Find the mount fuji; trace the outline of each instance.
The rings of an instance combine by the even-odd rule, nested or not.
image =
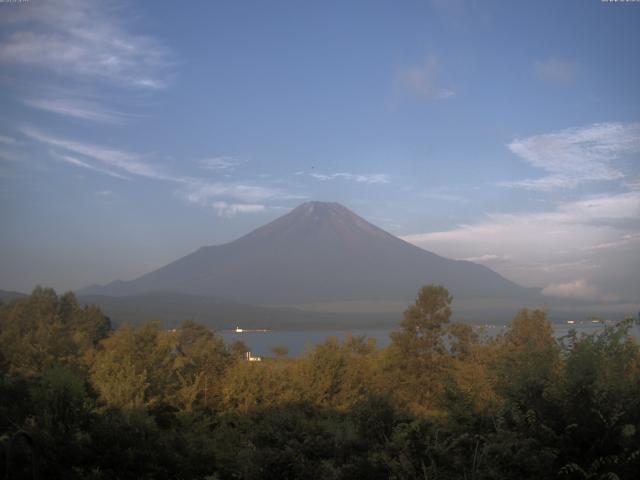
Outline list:
[[[412,299],[421,286],[432,283],[445,285],[456,299],[493,299],[524,300],[537,296],[536,290],[519,286],[486,267],[472,262],[448,259],[412,245],[375,226],[338,203],[308,202],[297,207],[283,216],[227,244],[203,247],[156,270],[130,281],[116,281],[106,285],[89,287],[77,292],[81,295],[127,296],[155,292],[164,292],[203,297],[212,297],[256,305],[287,305],[330,302],[361,301],[406,301]]]

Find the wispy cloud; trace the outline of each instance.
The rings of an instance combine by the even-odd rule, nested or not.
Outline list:
[[[128,177],[125,176],[118,173],[89,164],[72,156],[60,154],[53,152],[52,151],[52,155],[61,160],[72,165],[91,170],[111,176],[118,179],[128,180]]]
[[[14,145],[17,143],[15,138],[7,136],[1,135],[0,136],[0,142],[1,144],[10,145]]]
[[[611,165],[614,161],[627,155],[640,153],[640,123],[602,123],[583,127],[571,128],[555,133],[538,135],[517,139],[507,145],[510,150],[528,163],[549,173],[544,177],[501,183],[502,186],[519,187],[532,190],[547,191],[559,188],[574,188],[586,182],[618,180],[624,177],[623,172]]]
[[[441,74],[441,69],[438,57],[434,54],[429,54],[423,62],[419,64],[406,66],[398,70],[396,74],[396,84],[404,91],[414,95],[435,100],[443,100],[455,96],[455,91],[450,87],[443,87],[439,78]]]
[[[137,154],[73,140],[56,137],[29,127],[22,127],[21,132],[27,137],[42,143],[53,149],[51,154],[57,158],[70,164],[121,179],[128,179],[128,175],[171,183],[177,189],[176,193],[188,203],[204,207],[211,207],[221,216],[226,217],[241,213],[253,213],[264,207],[263,202],[270,200],[284,200],[301,198],[301,196],[285,192],[279,189],[249,183],[235,182],[210,181],[190,176],[172,174],[160,166],[143,161]]]
[[[539,79],[549,83],[563,85],[571,83],[575,77],[578,69],[577,63],[554,57],[532,63],[533,65],[533,70],[535,74]]]
[[[594,251],[610,249],[616,248],[617,249],[640,241],[640,233],[632,233],[623,235],[620,239],[598,244],[589,246],[584,248],[585,251]]]
[[[511,260],[509,256],[493,254],[485,254],[477,256],[462,258],[459,260],[463,260],[476,263],[491,264],[508,261]]]
[[[625,182],[624,184],[627,188],[635,190],[640,190],[640,178],[636,178]]]
[[[447,231],[405,236],[405,240],[417,243],[433,241],[441,242],[465,240],[465,243],[470,245],[477,241],[487,240],[499,242],[511,239],[527,244],[539,243],[541,249],[546,249],[545,237],[550,237],[551,243],[556,243],[556,235],[570,233],[569,228],[593,227],[597,229],[601,227],[614,227],[623,221],[640,218],[640,192],[629,192],[624,194],[604,195],[560,204],[557,208],[551,211],[521,214],[506,214],[500,213],[488,214],[486,221],[473,224],[466,224]],[[589,241],[585,238],[581,243]],[[573,245],[569,242],[563,245]]]
[[[34,108],[64,116],[74,117],[83,120],[108,123],[121,124],[126,122],[126,115],[108,110],[99,104],[82,100],[69,98],[28,98],[23,101],[24,104]]]
[[[487,264],[504,275],[524,285],[536,286],[573,281],[577,278],[583,278],[596,285],[604,278],[603,269],[614,279],[632,278],[637,265],[627,259],[640,255],[640,221],[640,192],[634,191],[621,194],[601,195],[563,203],[548,211],[517,214],[494,213],[486,215],[484,220],[443,231],[404,236],[405,240],[431,251],[452,258],[461,258]],[[611,285],[599,285],[604,292],[607,288],[632,289],[636,287],[611,280]],[[628,261],[612,261],[613,256],[624,256]],[[636,253],[621,250],[624,241],[625,248],[633,248]]]
[[[4,9],[2,22],[4,34],[0,39],[0,63],[46,69],[61,75],[100,78],[120,84],[147,89],[164,88],[168,83],[167,71],[169,54],[168,49],[151,37],[129,33],[116,13],[117,9],[107,2],[76,0],[55,0],[44,2],[31,2],[27,8]]]
[[[545,295],[554,297],[578,299],[596,299],[598,296],[598,290],[595,286],[590,284],[584,279],[576,280],[564,283],[552,283],[543,288],[542,293]]]
[[[119,150],[106,148],[92,144],[65,139],[52,136],[30,127],[24,127],[20,130],[25,136],[43,143],[51,147],[55,147],[79,154],[130,174],[150,178],[162,180],[173,180],[175,178],[161,171],[157,167],[143,162],[138,158],[139,156],[131,153]]]
[[[389,176],[385,174],[356,174],[342,172],[338,173],[328,174],[313,173],[309,173],[309,176],[321,181],[326,181],[340,179],[351,181],[358,183],[373,184],[385,184],[390,182]]]
[[[281,191],[276,189],[260,186],[234,183],[208,182],[204,182],[194,179],[185,180],[188,188],[185,197],[188,202],[194,204],[202,206],[213,205],[213,199],[217,199],[222,197],[229,198],[244,202],[258,202],[270,199],[281,198]]]
[[[222,201],[216,201],[211,204],[212,208],[217,212],[218,216],[230,218],[239,214],[250,214],[259,213],[265,211],[266,209],[265,205],[259,204],[247,204],[229,203]]]
[[[198,161],[201,167],[207,170],[231,170],[245,162],[241,160],[230,156],[219,156],[217,157],[209,158]]]

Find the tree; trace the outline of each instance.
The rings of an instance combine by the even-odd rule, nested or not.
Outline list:
[[[523,309],[517,314],[505,334],[496,340],[498,355],[496,368],[497,376],[497,388],[499,394],[529,408],[533,408],[538,412],[545,408],[548,388],[556,381],[559,374],[560,364],[560,350],[553,334],[553,328],[544,311]]]
[[[213,331],[206,327],[191,321],[185,321],[176,332],[175,355],[173,369],[178,378],[179,383],[175,401],[181,410],[191,411],[198,404],[208,406],[214,398],[219,397],[221,390],[221,379],[229,361],[230,354],[226,351],[223,339],[215,335]]]
[[[402,331],[392,333],[392,343],[406,356],[417,356],[434,353],[443,353],[444,347],[442,336],[444,332],[444,326],[449,323],[452,312],[450,306],[453,298],[445,287],[438,285],[429,285],[421,288],[417,296],[415,303],[407,308],[404,313],[404,318],[401,324]]]
[[[449,359],[443,338],[452,313],[451,308],[452,297],[444,286],[437,285],[426,285],[419,291],[415,303],[405,310],[400,331],[391,333],[392,342],[388,351],[387,386],[401,403],[410,405],[413,410],[425,413],[434,408],[437,398],[442,396],[444,375],[448,366]]]
[[[281,345],[277,345],[272,348],[272,351],[275,356],[279,358],[283,358],[287,356],[289,353],[289,349],[287,346]]]
[[[241,412],[246,413],[256,409],[273,408],[291,402],[299,401],[302,395],[296,379],[296,373],[293,365],[288,362],[276,362],[272,361],[256,362],[238,361],[226,371],[222,393],[222,410],[226,412]]]
[[[120,407],[154,406],[163,401],[175,391],[175,379],[170,368],[172,360],[171,354],[173,347],[169,338],[161,332],[158,323],[148,323],[136,330],[129,327],[120,328],[101,344],[92,367],[92,380],[103,398],[109,405]]]
[[[10,374],[21,374],[31,378],[37,377],[45,370],[57,364],[73,365],[78,364],[80,359],[102,339],[106,337],[111,329],[109,320],[96,306],[80,307],[73,293],[69,292],[58,297],[53,289],[36,287],[30,296],[13,300],[0,306],[0,349],[4,354]]]
[[[336,337],[331,337],[322,344],[318,345],[299,360],[299,374],[300,390],[305,400],[318,406],[339,408],[343,409],[351,406],[363,400],[370,393],[367,389],[368,381],[372,376],[368,364],[364,359],[367,353],[367,345],[363,338],[350,337],[342,345]]]
[[[69,478],[73,467],[81,464],[90,446],[91,439],[89,433],[90,425],[93,419],[93,401],[86,389],[85,379],[79,376],[67,367],[55,366],[43,372],[40,382],[32,387],[30,395],[34,413],[30,426],[38,449],[42,454],[45,469],[53,478]]]
[[[562,425],[571,426],[564,429],[562,463],[566,464],[560,472],[567,478],[637,478],[637,473],[640,469],[640,437],[638,433],[640,422],[640,346],[631,331],[632,320],[628,319],[614,326],[608,326],[599,334],[584,335],[570,334],[562,352],[564,359],[563,378],[559,386]]]

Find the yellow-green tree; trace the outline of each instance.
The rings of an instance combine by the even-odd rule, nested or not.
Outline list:
[[[174,339],[161,330],[158,323],[148,323],[137,329],[125,326],[119,329],[110,337],[101,343],[92,368],[91,377],[102,398],[110,405],[122,407],[146,406],[153,407],[164,402],[174,394],[176,389],[176,379],[172,371]]]
[[[444,380],[448,366],[449,358],[444,339],[452,312],[451,307],[452,297],[444,286],[436,285],[427,285],[420,290],[414,303],[405,310],[400,331],[391,333],[392,342],[389,348],[385,376],[387,386],[397,400],[416,411],[424,413],[433,413],[443,392]]]
[[[178,383],[174,402],[180,410],[190,411],[198,405],[208,406],[219,400],[222,384],[222,377],[227,366],[231,359],[231,355],[225,349],[224,341],[208,328],[191,321],[185,321],[175,333],[174,361],[172,368],[177,378]]]
[[[504,335],[496,339],[497,357],[495,364],[496,380],[496,387],[499,395],[529,407],[542,408],[545,401],[546,394],[551,386],[556,381],[560,371],[561,363],[559,346],[553,334],[553,328],[544,311],[522,309],[511,323]]]
[[[111,328],[109,320],[97,307],[81,307],[72,292],[58,297],[53,289],[36,287],[30,296],[13,300],[0,306],[0,348],[8,365],[9,374],[19,374],[28,377],[35,377],[45,370],[57,364],[75,365],[79,366],[80,360],[84,354],[109,334]]]

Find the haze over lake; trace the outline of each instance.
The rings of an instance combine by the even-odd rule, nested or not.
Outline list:
[[[236,341],[243,341],[249,348],[252,354],[267,357],[274,357],[273,351],[274,347],[284,346],[288,348],[289,356],[297,356],[319,344],[323,343],[332,337],[341,341],[350,336],[362,336],[375,339],[377,347],[383,348],[389,345],[391,332],[399,330],[388,328],[373,328],[371,329],[312,330],[276,330],[265,332],[248,332],[238,333],[231,331],[223,331],[219,333],[229,345]],[[603,332],[606,326],[602,323],[582,322],[577,324],[553,323],[554,337],[560,338],[568,334],[571,330],[575,330],[578,335],[598,333]],[[506,327],[502,325],[493,325],[491,326],[477,327],[476,331],[484,337],[493,337],[506,331]],[[630,332],[640,341],[640,325],[636,325]]]

